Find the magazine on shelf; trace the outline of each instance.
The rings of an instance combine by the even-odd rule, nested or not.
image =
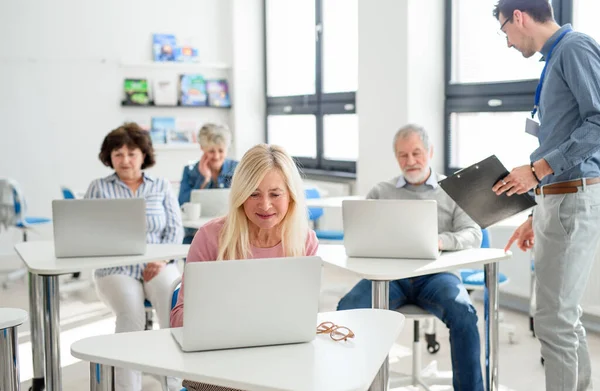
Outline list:
[[[145,79],[124,79],[124,89],[125,97],[124,104],[129,105],[149,105],[150,103],[148,88],[148,81]]]
[[[180,101],[182,106],[207,106],[207,96],[206,83],[204,77],[199,74],[184,74],[180,76]]]
[[[177,41],[175,35],[171,34],[153,34],[153,60],[158,62],[162,62],[175,61],[177,54]]]
[[[230,107],[231,105],[228,88],[227,80],[221,79],[216,79],[212,80],[206,80],[206,88],[208,96],[208,102],[209,106],[216,107]]]
[[[175,117],[152,117],[151,124],[151,133],[150,133],[153,143],[158,144],[163,144],[167,143],[167,136],[171,130],[175,130]]]
[[[160,79],[155,79],[153,83],[153,100],[155,105],[160,106],[176,106],[178,103],[178,88],[176,80],[172,78],[162,78]]]

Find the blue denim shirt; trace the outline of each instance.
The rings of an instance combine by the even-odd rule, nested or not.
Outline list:
[[[555,174],[544,177],[541,185],[581,178],[600,177],[600,46],[589,36],[572,30],[564,36],[554,49],[547,67],[541,94],[538,114],[540,121],[538,137],[540,145],[530,156],[532,162],[544,158],[550,165]],[[572,27],[567,24],[551,36],[540,51],[546,57],[553,43],[563,31]]]
[[[179,204],[182,205],[190,200],[192,190],[199,189],[204,182],[205,178],[198,170],[199,161],[194,164],[191,164],[184,167],[183,175],[181,180],[179,194]],[[224,162],[218,177],[216,183],[211,179],[206,188],[229,188],[231,185],[231,179],[238,162],[227,158]]]

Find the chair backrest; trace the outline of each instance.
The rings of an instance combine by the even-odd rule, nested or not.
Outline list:
[[[26,204],[18,183],[10,178],[0,178],[0,226],[7,227],[16,225],[18,221],[22,221],[25,214]]]
[[[180,291],[181,285],[181,281],[182,281],[181,277],[178,277],[173,283],[171,291],[172,292],[171,297],[171,309],[173,309],[177,303],[178,297],[178,295]]]
[[[61,189],[64,199],[74,199],[76,198],[74,194],[69,188],[65,187],[61,187]]]
[[[482,239],[481,248],[490,248],[490,240],[489,233],[487,229],[482,229]]]
[[[308,208],[309,214],[309,220],[314,221],[318,219],[323,216],[324,213],[323,208],[311,207]],[[305,195],[306,199],[310,199],[321,198],[318,189],[314,188],[309,188],[305,189]]]

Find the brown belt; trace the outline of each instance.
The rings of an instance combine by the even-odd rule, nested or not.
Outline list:
[[[539,195],[543,193],[545,195],[562,194],[571,193],[575,193],[579,191],[579,187],[582,187],[584,179],[579,179],[563,182],[555,183],[543,186],[543,192],[539,187],[535,189],[535,194]],[[600,176],[595,178],[585,178],[585,185],[590,185],[600,183]]]

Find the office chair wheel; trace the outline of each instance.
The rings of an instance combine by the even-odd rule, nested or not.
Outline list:
[[[430,354],[434,354],[438,352],[440,349],[440,345],[436,340],[436,335],[434,334],[425,334],[425,336],[427,343],[427,349]]]

